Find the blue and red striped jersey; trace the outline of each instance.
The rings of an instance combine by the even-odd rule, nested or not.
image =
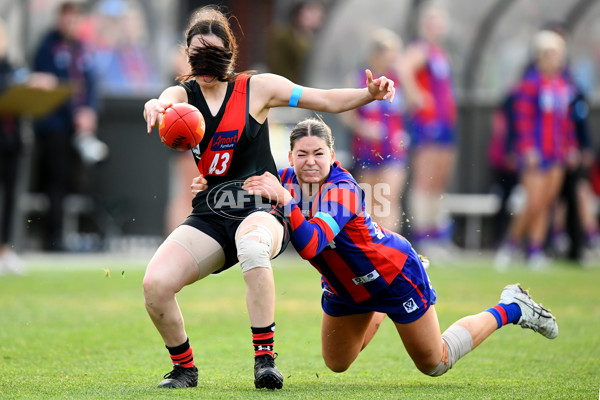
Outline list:
[[[543,75],[535,68],[530,68],[517,87],[515,97],[514,109],[515,117],[516,145],[517,153],[522,156],[533,151],[537,152],[543,161],[551,161],[564,162],[569,151],[576,148],[577,142],[574,132],[574,128],[570,115],[570,106],[573,95],[572,87],[562,75],[551,77]]]
[[[285,208],[285,212],[290,218],[292,230],[291,241],[301,257],[308,260],[322,275],[328,285],[338,296],[360,302],[368,299],[376,293],[386,288],[402,270],[411,248],[410,243],[403,237],[377,225],[366,211],[364,193],[350,173],[343,168],[339,162],[335,160],[328,178],[320,187],[317,193],[309,199],[302,192],[293,168],[279,170],[283,186],[288,189],[294,198]]]
[[[454,126],[457,116],[457,112],[450,65],[449,61],[444,51],[439,47],[433,44],[423,41],[419,43],[426,55],[427,61],[425,65],[417,71],[416,76],[417,81],[424,95],[424,103],[422,107],[415,112],[414,118],[421,123],[426,123],[434,121],[443,123],[449,126]]]

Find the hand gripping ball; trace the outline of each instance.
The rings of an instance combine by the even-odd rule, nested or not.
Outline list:
[[[166,109],[166,111],[159,126],[159,134],[163,144],[175,150],[182,151],[191,149],[198,145],[204,136],[205,128],[205,121],[202,115],[198,109],[192,105],[185,103],[176,103]]]

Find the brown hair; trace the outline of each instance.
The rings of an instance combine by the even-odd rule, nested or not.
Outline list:
[[[330,150],[333,149],[334,141],[330,127],[320,119],[314,118],[308,118],[299,122],[292,130],[290,134],[290,150],[293,150],[295,143],[301,138],[309,136],[315,136],[324,140]]]
[[[231,81],[235,79],[234,69],[238,51],[237,43],[228,19],[218,6],[206,6],[195,11],[191,18],[185,33],[186,41],[186,51],[191,72],[177,77],[180,82],[188,80],[199,75],[210,75],[215,76],[221,81]],[[198,35],[214,35],[222,40],[224,47],[210,45],[204,41],[202,48],[195,48],[190,53],[190,45],[193,38]]]
[[[62,3],[61,3],[58,10],[59,14],[63,14],[71,12],[74,12],[78,13],[82,12],[82,7],[80,3],[73,1],[66,1]]]

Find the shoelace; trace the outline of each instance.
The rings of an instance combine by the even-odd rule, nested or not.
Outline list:
[[[163,378],[168,379],[176,379],[180,377],[181,376],[183,376],[187,378],[185,368],[179,367],[174,367],[174,369],[166,374],[165,374]]]
[[[274,353],[274,355],[272,358],[267,356],[265,357],[260,357],[259,362],[260,367],[266,367],[273,368],[275,367],[275,363],[274,360],[278,357],[278,353]]]

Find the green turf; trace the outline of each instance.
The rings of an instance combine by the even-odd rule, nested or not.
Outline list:
[[[407,355],[392,324],[386,321],[372,342],[347,372],[338,375],[327,370],[320,357],[320,297],[319,276],[309,265],[295,257],[287,257],[275,263],[277,289],[276,350],[279,354],[278,364],[285,377],[284,389],[276,392],[254,390],[249,324],[245,309],[243,281],[237,268],[185,288],[178,296],[185,318],[200,375],[198,388],[182,390],[159,390],[156,385],[170,368],[168,355],[144,308],[141,286],[144,262],[98,258],[29,260],[29,273],[23,277],[0,276],[0,399],[159,399],[163,398],[238,399],[256,398],[331,399],[592,399],[597,398],[600,382],[600,268],[584,270],[570,265],[558,265],[546,271],[536,273],[522,268],[500,273],[494,271],[489,261],[469,261],[458,267],[430,268],[429,273],[438,294],[437,312],[442,330],[462,316],[480,311],[495,304],[504,285],[518,281],[530,289],[533,297],[551,308],[559,323],[559,337],[552,341],[516,326],[508,326],[497,332],[441,378],[431,378],[418,372]]]

